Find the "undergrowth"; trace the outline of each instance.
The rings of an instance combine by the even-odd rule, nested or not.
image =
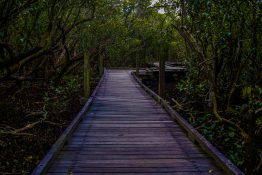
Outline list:
[[[81,101],[82,95],[83,93],[82,78],[76,74],[76,75],[65,76],[59,83],[49,82],[47,86],[41,83],[31,82],[23,82],[13,93],[6,95],[2,94],[0,105],[0,116],[1,120],[0,131],[0,148],[1,152],[0,157],[0,174],[30,174],[32,171],[44,156],[78,112],[82,106]],[[92,90],[95,86],[97,80],[92,80]],[[1,89],[3,93],[6,88],[2,83]]]

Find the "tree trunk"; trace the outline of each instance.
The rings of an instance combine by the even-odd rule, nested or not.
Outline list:
[[[84,54],[84,97],[87,98],[90,96],[91,88],[90,84],[91,74],[90,57],[89,55],[86,51]]]
[[[100,55],[99,58],[99,74],[101,77],[104,71],[104,60],[103,55]]]
[[[248,114],[248,136],[245,141],[245,163],[247,168],[247,172],[245,172],[249,175],[254,174],[254,170],[256,165],[256,157],[257,153],[255,149],[255,127],[254,127],[256,124],[255,115],[253,110],[249,110],[247,116]]]
[[[159,82],[158,93],[160,97],[165,98],[165,58],[162,56],[160,56],[159,59]]]
[[[139,55],[140,54],[136,53],[136,75],[139,75]]]

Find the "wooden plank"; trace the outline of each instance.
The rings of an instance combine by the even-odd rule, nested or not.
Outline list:
[[[163,172],[158,173],[154,172],[154,173],[149,172],[149,173],[142,172],[142,173],[137,172],[133,173],[125,173],[121,172],[117,173],[117,172],[112,173],[104,172],[100,173],[96,172],[95,175],[166,175],[167,173],[161,173]],[[200,172],[169,172],[168,171],[168,175],[201,175],[203,174]],[[91,173],[83,172],[85,173],[81,172],[75,172],[72,174],[77,175],[94,175],[94,174],[92,171]],[[48,175],[63,175],[66,173],[64,172],[55,172],[51,173],[46,174]],[[202,175],[207,175],[208,174],[204,174]],[[216,174],[214,173],[214,175],[218,175]]]
[[[88,158],[90,160],[116,160],[123,159],[124,156],[126,160],[127,159],[148,159],[164,159],[168,158],[185,159],[189,159],[196,158],[198,159],[205,158],[207,157],[202,154],[191,154],[194,156],[188,157],[184,154],[155,154],[157,155],[151,154],[126,154],[122,153],[124,154],[83,154],[76,156],[80,159],[86,159]],[[57,157],[58,159],[69,160],[73,160],[75,159],[74,155],[76,154],[67,154],[65,155],[60,155]],[[162,160],[158,160],[160,161]]]
[[[148,112],[144,111],[145,112],[135,111],[104,111],[106,112],[100,111],[89,111],[95,113],[97,115],[103,114],[106,115],[117,115],[115,114],[122,115],[132,115],[143,116],[147,116],[158,115],[165,114],[165,112],[156,112],[152,111]]]
[[[166,173],[183,172],[200,172],[193,167],[194,166],[189,166],[179,167],[179,169],[178,170],[178,166],[170,167],[172,166],[166,167],[91,167],[77,166],[73,166],[72,165],[71,170],[73,173],[73,174],[81,172],[88,172],[97,174],[98,173],[154,173],[152,174],[159,173]],[[51,169],[50,172],[62,172],[66,173],[68,171],[68,167],[66,166],[57,166],[56,169]]]
[[[122,133],[124,134],[118,133],[110,133],[106,132],[102,133],[92,132],[88,132],[87,134],[82,132],[76,132],[71,136],[74,137],[86,137],[90,138],[95,137],[126,137],[153,137],[151,136],[157,137],[161,137],[166,136],[170,137],[172,135],[169,133]],[[182,132],[177,131],[179,132],[174,133],[175,137],[180,137],[182,133]]]
[[[109,120],[99,121],[94,121],[96,120],[91,121],[91,122],[87,120],[87,125],[88,124],[129,124],[127,125],[132,124],[167,124],[167,123],[171,124],[169,123],[173,124],[173,121],[168,120],[160,121],[121,121],[123,120],[119,121],[120,120],[114,121]],[[83,123],[84,125],[86,120],[85,119]]]
[[[91,160],[85,159],[84,160],[72,161],[75,163],[79,163],[75,166],[83,165],[85,166],[96,167],[107,167],[111,165],[112,166],[120,167],[125,167],[129,165],[131,168],[131,166],[135,167],[137,166],[144,167],[148,167],[152,166],[153,167],[158,165],[158,166],[162,165],[166,166],[170,165],[171,167],[177,165],[175,166],[181,165],[185,165],[183,166],[189,165],[189,166],[193,165],[192,161],[191,161],[187,159],[161,159],[161,161],[158,160],[160,159],[149,159],[129,160],[124,159],[116,160]],[[62,160],[57,162],[58,165],[63,165],[70,164],[73,162],[71,161]]]
[[[184,155],[184,157],[192,157],[189,155],[185,154],[185,152],[189,152],[192,154],[204,154],[198,150],[193,150],[181,148],[170,149],[166,148],[152,149],[144,147],[140,147],[140,149],[139,149],[136,147],[124,147],[126,148],[120,147],[109,147],[106,149],[102,148],[98,148],[90,147],[89,148],[81,149],[81,153],[78,154],[81,155],[93,155],[110,154],[118,155],[122,154],[133,155],[169,155],[167,154],[174,155]],[[68,154],[66,155],[74,154],[74,152],[79,148],[77,147],[68,147],[64,149],[63,154]]]

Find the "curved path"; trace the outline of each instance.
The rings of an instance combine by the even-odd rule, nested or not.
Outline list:
[[[97,175],[102,174],[116,174],[120,175],[135,174],[151,174],[149,175],[168,174],[195,175],[202,174],[225,174],[215,164],[213,160],[196,145],[189,140],[184,132],[176,123],[171,120],[166,112],[148,95],[144,92],[132,77],[130,71],[122,70],[107,70],[104,80],[99,88],[98,93],[88,113],[57,157],[48,171],[48,174],[93,174]]]

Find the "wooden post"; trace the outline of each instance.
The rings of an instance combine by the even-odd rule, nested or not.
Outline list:
[[[100,55],[99,58],[99,75],[102,76],[104,71],[104,60],[103,55]]]
[[[159,78],[158,89],[158,93],[160,97],[165,98],[165,57],[163,57],[167,54],[163,53],[160,53],[164,51],[165,50],[160,49],[159,62]]]
[[[136,53],[136,59],[135,57],[136,61],[136,74],[138,77],[139,73],[139,55],[140,54]]]
[[[87,98],[90,96],[91,90],[90,80],[91,78],[91,74],[90,57],[89,55],[86,51],[84,54],[84,97]]]
[[[138,39],[134,39],[133,41],[132,39],[131,48],[132,49],[138,49],[135,51],[134,58],[135,56],[136,68],[136,74],[139,75],[139,65],[140,67],[139,62],[139,46],[141,45],[141,41]]]

